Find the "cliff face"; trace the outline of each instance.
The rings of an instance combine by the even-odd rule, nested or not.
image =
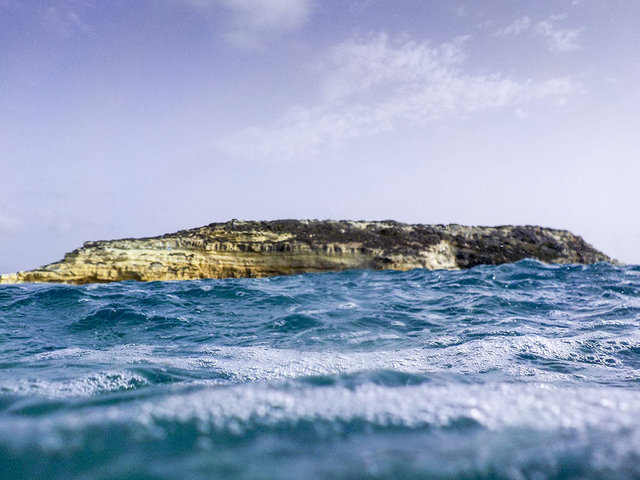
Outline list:
[[[409,225],[391,221],[376,222],[287,220],[263,222],[233,220],[225,223],[214,223],[207,226],[149,238],[86,242],[83,247],[65,255],[64,259],[37,269],[0,276],[0,283],[47,282],[79,284],[128,280],[149,281],[236,277],[254,277],[351,269],[451,269],[466,268],[481,264],[501,264],[531,258],[550,263],[590,263],[613,260],[590,246],[582,238],[567,231],[529,226],[473,227],[454,225]]]

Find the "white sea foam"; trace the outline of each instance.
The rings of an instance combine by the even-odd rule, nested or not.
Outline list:
[[[56,379],[28,378],[10,383],[0,382],[0,392],[24,395],[34,395],[52,398],[84,397],[111,392],[138,388],[149,383],[143,376],[128,371],[118,370],[111,370],[82,375],[74,378]]]
[[[250,430],[278,426],[290,427],[302,422],[339,431],[346,425],[354,422],[372,427],[429,428],[445,428],[461,421],[471,421],[490,431],[521,428],[537,431],[570,431],[580,433],[597,430],[614,438],[617,433],[625,433],[627,442],[629,432],[634,432],[635,443],[624,448],[640,450],[640,392],[623,389],[573,387],[557,387],[539,383],[506,384],[502,383],[477,384],[449,383],[445,385],[422,384],[414,386],[390,387],[367,383],[351,388],[342,385],[310,386],[259,383],[219,387],[205,387],[186,393],[174,393],[112,405],[107,409],[90,406],[69,412],[64,411],[42,418],[30,418],[5,422],[14,431],[29,437],[57,438],[64,431],[89,432],[95,425],[126,425],[131,428],[143,428],[155,436],[168,424],[194,424],[203,436],[218,432],[242,434]]]
[[[250,426],[304,420],[334,422],[364,421],[373,425],[415,427],[423,425],[443,427],[461,419],[472,419],[488,429],[523,427],[539,430],[562,429],[584,430],[595,427],[607,430],[640,429],[640,391],[569,387],[554,387],[547,384],[458,384],[438,385],[422,384],[417,386],[389,387],[367,383],[354,388],[342,386],[291,388],[278,388],[262,384],[241,385],[220,389],[206,389],[185,395],[171,396],[160,402],[144,403],[138,408],[150,423],[159,419],[184,421],[197,420],[205,427],[227,428],[232,422]]]
[[[345,375],[377,370],[391,370],[404,373],[427,374],[435,373],[474,374],[496,371],[519,380],[545,382],[582,382],[586,378],[594,379],[605,378],[610,381],[633,381],[635,377],[629,368],[613,368],[620,365],[619,352],[633,348],[640,348],[640,334],[626,336],[624,340],[601,333],[591,333],[570,337],[551,338],[534,334],[519,336],[497,336],[463,342],[461,337],[443,337],[420,348],[404,348],[370,351],[347,350],[333,351],[309,351],[261,346],[224,346],[206,345],[191,351],[181,350],[182,346],[158,347],[151,345],[127,344],[103,350],[69,348],[41,353],[26,359],[26,363],[66,360],[69,366],[67,370],[69,377],[61,380],[69,385],[85,380],[74,378],[74,366],[83,364],[104,365],[106,371],[114,365],[125,371],[132,366],[182,370],[195,373],[194,381],[206,380],[208,375],[218,384],[224,377],[228,383],[258,382],[326,375]],[[395,338],[396,334],[383,335],[362,331],[345,340],[350,344]],[[92,395],[103,391],[99,389],[67,387],[75,394]],[[29,391],[48,393],[62,391],[60,387],[44,388],[39,387]]]

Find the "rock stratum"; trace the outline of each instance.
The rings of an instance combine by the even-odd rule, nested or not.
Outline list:
[[[328,221],[306,220],[252,221],[233,220],[155,237],[87,242],[80,248],[65,255],[63,260],[33,270],[0,275],[0,283],[47,282],[81,284],[130,280],[157,281],[236,277],[259,277],[352,269],[384,269],[407,270],[415,268],[436,269],[461,269],[483,264],[502,264],[530,258],[549,263],[575,263],[616,262],[586,243],[582,238],[567,231],[533,226],[472,227],[457,225],[412,225],[389,221]]]

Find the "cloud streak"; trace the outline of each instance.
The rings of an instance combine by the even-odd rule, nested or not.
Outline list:
[[[444,117],[464,116],[484,110],[508,107],[517,108],[530,103],[547,100],[558,102],[579,90],[580,86],[570,77],[553,78],[541,81],[528,80],[520,81],[499,74],[475,75],[463,72],[465,38],[436,46],[406,38],[393,40],[383,33],[363,40],[349,40],[332,48],[316,68],[324,73],[320,87],[324,95],[323,100],[318,105],[298,108],[289,112],[273,126],[248,128],[216,144],[217,149],[229,155],[252,158],[301,159],[316,155],[323,149],[337,146],[349,140],[407,127],[421,127]]]
[[[222,4],[232,11],[233,19],[233,26],[226,36],[227,40],[234,46],[252,49],[261,47],[263,41],[276,38],[284,34],[301,28],[308,20],[311,14],[311,0],[221,0]]]
[[[253,50],[260,50],[269,42],[277,39],[304,26],[308,21],[312,12],[313,0],[177,0],[181,3],[196,9],[205,14],[215,14],[221,6],[231,14],[230,24],[224,35],[225,40],[231,45],[238,48]]]
[[[535,25],[534,32],[546,39],[549,50],[554,53],[563,53],[578,50],[580,49],[580,45],[578,42],[578,38],[582,30],[583,29],[575,29],[577,30],[557,28],[553,22],[563,17],[550,17],[549,19],[542,21]]]
[[[528,16],[518,19],[506,27],[497,31],[496,34],[500,36],[509,35],[518,35],[529,32],[546,39],[548,50],[553,53],[564,53],[581,49],[578,39],[583,29],[567,29],[558,27],[555,23],[566,18],[562,15],[553,15],[548,18],[534,24]]]
[[[495,33],[499,35],[518,35],[530,29],[532,23],[530,17],[526,16],[515,21],[511,24]]]
[[[84,34],[90,34],[94,33],[92,27],[82,19],[79,12],[71,8],[65,8],[54,6],[42,7],[37,9],[37,13],[41,20],[47,28],[58,33],[66,37],[70,37],[77,32]]]

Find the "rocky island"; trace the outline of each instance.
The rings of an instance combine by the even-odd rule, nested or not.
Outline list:
[[[156,281],[236,277],[258,277],[351,269],[461,269],[483,264],[501,264],[530,258],[549,263],[575,263],[616,262],[585,242],[582,238],[567,231],[533,226],[474,227],[457,225],[412,225],[391,221],[329,221],[307,220],[249,221],[233,220],[155,237],[87,242],[80,248],[69,253],[60,261],[29,271],[0,275],[0,283],[45,282],[80,284],[129,280]]]

